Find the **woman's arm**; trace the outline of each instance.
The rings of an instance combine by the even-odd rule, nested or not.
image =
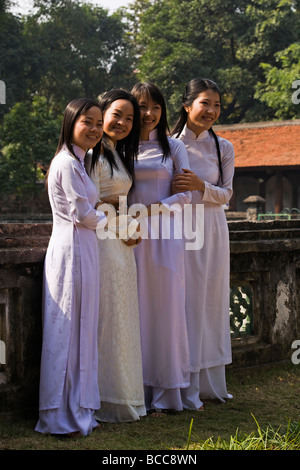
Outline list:
[[[222,180],[219,185],[215,185],[201,179],[193,172],[184,170],[184,173],[175,177],[172,188],[174,192],[178,192],[189,189],[191,191],[200,191],[203,193],[202,202],[209,202],[219,204],[224,204],[228,202],[232,195],[232,185],[234,173],[234,151],[233,146],[229,141],[223,142],[223,149],[221,149],[222,155],[223,182]]]
[[[70,213],[73,217],[75,222],[81,224],[90,229],[95,230],[100,221],[104,226],[106,222],[106,217],[104,213],[94,209],[90,203],[87,196],[84,180],[84,175],[83,171],[80,167],[78,162],[74,160],[74,162],[71,156],[70,159],[64,161],[63,167],[61,169],[61,183],[67,199],[70,205]]]

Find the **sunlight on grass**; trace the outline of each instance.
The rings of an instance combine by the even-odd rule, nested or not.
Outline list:
[[[255,417],[252,415],[257,427],[257,431],[247,435],[240,434],[239,430],[237,429],[236,434],[226,441],[220,438],[220,437],[214,441],[211,437],[205,440],[196,440],[191,444],[193,420],[191,420],[186,450],[300,450],[300,422],[288,422],[288,426],[285,430],[281,430],[281,427],[276,430],[271,427],[267,427],[266,430],[261,429]]]

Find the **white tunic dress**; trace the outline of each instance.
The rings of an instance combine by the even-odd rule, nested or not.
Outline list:
[[[101,408],[94,414],[98,420],[109,422],[128,422],[137,420],[146,413],[144,401],[139,318],[136,267],[133,247],[128,247],[120,238],[112,239],[98,239],[100,265],[103,271],[100,280],[100,298],[98,335],[99,357],[99,385],[101,400]],[[91,176],[98,190],[100,198],[115,195],[126,197],[131,186],[132,181],[124,167],[117,152],[115,150],[115,158],[118,164],[118,170],[114,168],[112,177],[109,164],[102,154]]]
[[[187,408],[198,408],[202,404],[199,398],[199,387],[201,398],[217,398],[221,400],[228,397],[225,381],[225,365],[232,361],[229,316],[229,302],[230,290],[229,271],[230,265],[229,242],[229,232],[223,205],[229,201],[232,194],[232,183],[234,172],[234,152],[233,145],[228,141],[219,137],[223,174],[223,183],[220,179],[217,151],[213,136],[207,131],[202,132],[197,139],[193,132],[185,126],[179,138],[186,146],[191,170],[205,181],[205,192],[192,191],[193,220],[194,228],[200,230],[204,222],[204,240],[203,247],[198,250],[185,250],[186,296],[186,310],[190,350],[191,372],[197,375],[191,374],[191,388],[195,387],[196,397],[192,398],[193,390],[187,390],[185,396]],[[197,204],[204,204],[204,220],[196,219],[196,210]]]
[[[97,191],[84,169],[83,162],[85,152],[74,145],[75,152],[81,161],[74,158],[66,147],[51,162],[48,180],[49,198],[53,215],[53,228],[45,259],[44,272],[43,315],[43,338],[40,379],[40,412],[36,430],[45,433],[61,434],[78,431],[85,435],[90,433],[97,424],[92,413],[99,407],[99,394],[97,370],[98,364],[97,337],[96,333],[98,321],[99,295],[99,272],[97,239],[95,230],[98,224],[102,226],[107,222],[104,214],[93,209],[97,199]]]
[[[156,215],[146,225],[141,222],[144,233],[142,242],[135,250],[137,264],[143,365],[143,374],[147,409],[182,409],[180,389],[188,386],[190,381],[189,366],[189,354],[185,312],[184,257],[184,250],[183,239],[174,237],[174,229],[170,229],[170,238],[163,238],[163,225],[156,224],[160,217],[160,223],[169,222],[164,216]],[[162,161],[163,154],[157,139],[156,131],[152,131],[149,141],[141,141],[139,151],[138,160],[135,166],[135,182],[133,190],[130,194],[130,204],[140,203],[145,205],[154,204],[160,201],[170,206],[176,204],[180,212],[191,199],[191,192],[172,195],[171,190],[171,185],[174,174],[182,172],[182,168],[189,168],[186,150],[181,142],[170,138],[171,154],[166,160]],[[165,236],[169,236],[166,229]]]

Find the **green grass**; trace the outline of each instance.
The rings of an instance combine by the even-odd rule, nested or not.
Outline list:
[[[0,450],[10,449],[15,450],[141,450],[181,450],[240,449],[281,449],[300,450],[300,402],[299,398],[300,380],[300,367],[291,363],[283,363],[271,366],[238,370],[230,369],[227,373],[228,391],[235,397],[223,404],[212,402],[205,403],[205,412],[182,412],[162,418],[146,417],[135,423],[117,424],[102,424],[101,428],[87,437],[63,438],[41,435],[33,430],[38,416],[16,421],[0,422]]]

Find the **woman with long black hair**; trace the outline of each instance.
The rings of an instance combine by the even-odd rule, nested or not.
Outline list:
[[[115,237],[101,237],[98,232],[99,260],[101,266],[98,340],[99,352],[99,383],[101,406],[95,415],[99,421],[114,422],[126,422],[135,421],[145,414],[143,387],[137,285],[135,257],[133,250],[140,239],[121,236],[118,230],[120,224],[117,223]],[[140,126],[138,105],[134,97],[125,90],[113,89],[104,94],[99,103],[103,114],[103,134],[100,157],[93,158],[89,172],[99,192],[100,202],[99,208],[104,210],[110,206],[117,210],[115,219],[120,223],[120,214],[126,217],[127,207],[127,195],[133,183],[134,171],[134,161],[137,153]]]
[[[190,223],[196,232],[205,229],[202,249],[185,250],[186,310],[190,350],[191,372],[191,386],[182,393],[185,408],[203,409],[203,398],[223,400],[232,396],[227,393],[225,374],[225,365],[231,362],[231,345],[229,321],[229,269],[230,265],[229,252],[229,235],[224,206],[230,200],[232,193],[232,183],[234,172],[234,147],[229,141],[217,136],[212,128],[221,113],[221,95],[217,86],[212,80],[197,78],[188,83],[184,92],[179,118],[172,132],[173,136],[181,140],[185,145],[188,153],[190,168],[174,178],[173,191],[180,192],[188,190],[192,191],[192,219]],[[196,219],[197,210],[201,205],[205,208],[202,219]]]
[[[105,214],[94,209],[99,195],[97,190],[84,169],[85,155],[90,148],[97,156],[102,135],[102,114],[98,102],[88,99],[80,98],[71,101],[66,107],[56,154],[52,160],[47,177],[47,185],[50,203],[53,215],[53,228],[46,255],[44,267],[43,302],[43,337],[40,380],[39,413],[39,420],[35,429],[41,433],[68,434],[78,433],[88,435],[98,425],[93,415],[100,403],[97,370],[97,334],[99,299],[99,268],[96,229],[106,224]]]
[[[134,86],[132,92],[139,104],[141,116],[141,131],[138,157],[135,167],[135,185],[129,196],[132,207],[144,206],[141,211],[146,216],[140,218],[144,233],[142,242],[135,250],[137,264],[139,301],[143,366],[143,376],[147,411],[153,416],[163,416],[170,410],[183,410],[180,390],[189,385],[189,357],[185,313],[184,258],[183,238],[176,232],[177,215],[181,215],[184,205],[190,202],[191,196],[189,192],[172,195],[172,181],[175,174],[180,172],[189,165],[185,147],[181,142],[168,136],[168,127],[165,101],[160,90],[153,83],[139,83]]]

